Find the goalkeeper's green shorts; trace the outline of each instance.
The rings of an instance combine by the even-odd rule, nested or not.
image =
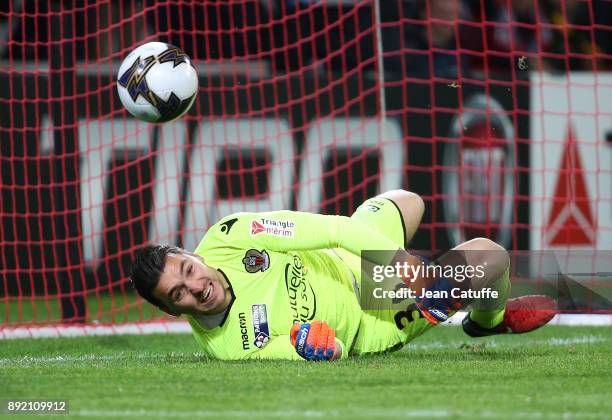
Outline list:
[[[384,352],[397,350],[432,327],[433,325],[421,317],[412,300],[405,299],[405,309],[399,310],[382,309],[364,310],[361,317],[359,329],[350,351],[350,355],[359,355]],[[401,248],[405,248],[405,228],[400,211],[394,202],[384,198],[376,197],[367,200],[360,206],[351,217],[357,219],[391,239]],[[347,263],[354,274],[361,289],[361,274],[360,259],[346,251],[337,249],[342,259]]]

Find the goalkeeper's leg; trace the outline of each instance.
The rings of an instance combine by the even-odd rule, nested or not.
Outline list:
[[[403,190],[390,190],[367,200],[358,207],[351,217],[360,221],[366,224],[371,228],[386,236],[406,250],[419,225],[423,216],[425,208],[424,202],[417,194]]]
[[[351,217],[358,219],[393,240],[406,250],[421,221],[425,208],[423,200],[416,194],[403,190],[391,190],[365,201],[355,212]],[[478,265],[485,266],[485,278],[480,280],[480,284],[472,284],[474,288],[488,287],[498,292],[498,297],[485,303],[486,309],[472,311],[472,315],[475,320],[485,326],[497,325],[504,316],[504,308],[510,292],[510,286],[508,273],[509,261],[508,255],[505,249],[491,240],[484,238],[477,238],[466,242],[454,248],[455,256],[460,255],[466,259],[465,263],[474,267]]]
[[[493,276],[485,285],[497,293],[497,298],[478,299],[472,303],[473,310],[464,318],[462,325],[465,333],[473,337],[478,337],[504,333],[525,333],[541,327],[550,321],[556,313],[556,303],[551,297],[539,295],[524,296],[514,299],[509,299],[511,286],[509,277],[510,269],[509,260],[506,253],[502,247],[487,240],[476,239],[463,244],[456,248],[471,252],[466,253],[468,259],[477,259],[472,264],[490,264],[491,259],[496,268],[487,274]],[[477,252],[471,256],[475,250],[487,249],[485,252]],[[500,257],[506,254],[506,258]]]
[[[497,320],[503,318],[504,308],[509,295],[510,287],[508,274],[509,260],[508,254],[503,247],[486,238],[476,238],[460,245],[436,259],[434,263],[427,263],[427,272],[423,271],[422,275],[403,280],[407,285],[417,293],[416,303],[423,316],[434,325],[445,321],[457,311],[471,305],[478,310],[477,315],[481,321],[487,324],[495,324]]]
[[[425,206],[424,202],[420,196],[411,192],[403,190],[392,190],[383,193],[375,197],[388,200],[393,203],[400,215],[403,234],[403,248],[407,249],[420,224],[425,211]]]
[[[481,285],[476,285],[476,287],[487,287],[498,294],[496,298],[479,299],[471,303],[475,309],[470,312],[468,316],[475,323],[483,328],[492,328],[498,325],[503,321],[506,303],[510,295],[511,286],[509,276],[510,261],[506,250],[502,247],[489,239],[481,238],[477,238],[459,245],[454,250],[465,251],[465,256],[468,263],[473,266],[482,265],[486,266],[485,273],[488,277],[484,279]]]
[[[352,219],[358,220],[379,233],[387,237],[401,248],[405,249],[415,233],[423,216],[425,208],[424,202],[417,194],[403,190],[390,190],[367,200],[360,205],[351,216]],[[340,248],[333,250],[344,261],[354,274],[360,289],[361,287],[361,262],[360,257]]]

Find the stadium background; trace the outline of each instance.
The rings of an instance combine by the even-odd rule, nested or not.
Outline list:
[[[422,195],[428,210],[412,245],[416,249],[444,249],[473,236],[487,236],[512,249],[612,249],[611,178],[612,102],[612,1],[523,1],[445,0],[323,2],[242,0],[238,1],[11,1],[0,4],[0,243],[0,330],[72,323],[117,324],[157,320],[164,316],[136,297],[125,275],[135,251],[146,242],[166,242],[192,248],[215,219],[234,211],[284,208],[347,215],[366,198],[387,189],[404,188]],[[136,121],[121,108],[114,83],[120,61],[138,44],[156,39],[180,46],[194,61],[200,76],[200,93],[190,113],[175,123],[156,126]]]

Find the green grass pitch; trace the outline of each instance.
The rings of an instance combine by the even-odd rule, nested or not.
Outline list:
[[[181,334],[14,340],[0,342],[0,399],[68,399],[71,417],[104,418],[327,418],[509,418],[532,419],[584,418],[599,419],[612,417],[612,329],[608,327],[573,327],[549,326],[530,334],[499,336],[476,340],[466,337],[459,327],[437,327],[399,352],[331,363],[284,362],[280,361],[225,362],[206,360],[190,335]]]

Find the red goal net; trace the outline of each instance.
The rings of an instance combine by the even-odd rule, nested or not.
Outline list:
[[[488,236],[510,249],[612,249],[612,145],[612,1],[602,0],[427,0],[381,1],[234,0],[2,1],[0,9],[0,329],[63,324],[114,325],[164,319],[161,313],[135,296],[126,274],[135,252],[145,243],[170,243],[193,249],[211,224],[230,212],[287,209],[349,215],[364,199],[386,190],[403,188],[420,194],[426,202],[426,215],[410,246],[419,249],[446,249],[474,236]],[[199,95],[188,115],[175,122],[155,126],[135,120],[121,107],[115,85],[119,63],[136,45],[155,40],[177,45],[192,58],[199,74]]]

